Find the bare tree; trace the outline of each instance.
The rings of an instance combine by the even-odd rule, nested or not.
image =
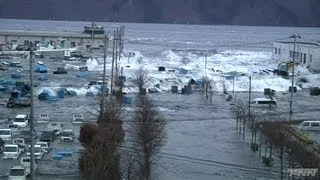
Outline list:
[[[202,78],[202,86],[201,88],[206,99],[207,101],[209,98],[212,99],[213,93],[213,92],[215,89],[215,87],[216,83],[212,80],[205,76],[205,77]]]
[[[135,71],[133,76],[133,80],[132,80],[135,85],[139,88],[139,92],[142,92],[142,90],[145,85],[150,79],[149,75],[147,70],[146,70],[141,67],[139,69]]]
[[[85,180],[106,179],[120,179],[119,164],[118,144],[114,142],[112,138],[106,138],[105,133],[102,129],[99,129],[94,135],[91,141],[86,145],[85,150],[81,154],[79,161],[79,167],[81,171],[83,176]]]
[[[139,96],[138,99],[137,108],[134,116],[135,120],[129,126],[130,137],[133,143],[133,147],[137,153],[141,161],[140,166],[141,173],[145,180],[150,180],[151,176],[151,168],[153,161],[153,157],[160,151],[161,147],[165,144],[167,135],[166,132],[166,127],[167,121],[160,115],[158,110],[151,100],[145,96]]]
[[[97,124],[85,124],[81,127],[79,139],[82,144],[86,149],[83,151],[79,160],[79,167],[83,175],[86,180],[103,179],[120,179],[120,172],[119,168],[120,164],[120,155],[119,150],[120,146],[124,139],[124,131],[122,126],[122,122],[121,118],[122,110],[121,104],[111,97],[107,102],[102,110],[98,108],[98,111],[102,111],[98,117]]]
[[[131,152],[127,152],[129,151],[125,152],[122,152],[121,159],[121,173],[122,179],[131,180],[137,179],[138,176],[139,178],[139,171],[138,169],[139,165],[138,163],[139,161],[135,155]]]
[[[227,86],[226,81],[224,80],[222,80],[221,83],[223,89],[222,89],[224,94],[228,94],[228,90],[226,89],[228,89]]]

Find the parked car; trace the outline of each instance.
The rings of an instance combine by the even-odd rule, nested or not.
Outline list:
[[[8,129],[11,129],[12,133],[12,135],[17,135],[19,131],[19,126],[16,124],[9,124],[8,127]]]
[[[57,135],[60,135],[62,131],[63,124],[62,124],[58,122],[50,122],[48,125],[47,129],[50,130],[55,131],[53,132]]]
[[[5,141],[3,141],[0,137],[0,153],[2,153],[4,148]]]
[[[46,142],[37,142],[36,145],[40,145],[42,150],[43,150],[44,153],[48,153],[50,150],[49,144]]]
[[[34,147],[34,151],[35,159],[39,159],[38,160],[42,159],[42,158],[44,155],[44,153],[40,145],[35,145]],[[31,152],[31,147],[29,144],[27,151],[27,156],[30,156]]]
[[[11,141],[12,137],[12,130],[10,129],[0,129],[0,138],[4,141]]]
[[[9,174],[9,178],[7,179],[12,180],[24,180],[28,179],[25,177],[27,176],[26,169],[22,166],[13,166],[10,170]]]
[[[19,138],[24,138],[25,139],[25,143],[29,144],[31,142],[31,138],[30,135],[31,137],[30,131],[27,130],[23,130],[18,132],[20,133],[17,135]],[[34,138],[36,138],[37,134],[35,130],[34,133]]]
[[[51,130],[47,131],[49,130],[42,132],[40,139],[40,141],[44,142],[48,142],[49,144],[54,140],[55,136],[55,135],[54,131]]]
[[[26,150],[26,144],[24,138],[15,138],[12,140],[12,144],[17,144],[21,152],[25,152]]]
[[[18,145],[14,144],[6,144],[5,143],[4,148],[3,155],[4,153],[3,159],[18,159],[21,153],[20,149],[19,149]]]
[[[18,114],[13,121],[13,125],[14,124],[18,125],[18,127],[22,127],[23,128],[27,126],[29,121],[29,119],[28,115],[22,114]]]
[[[84,119],[82,114],[74,114],[73,117],[73,123],[75,124],[79,124],[83,123],[83,121]]]
[[[65,142],[69,141],[67,142],[70,142],[74,141],[74,133],[73,129],[65,129],[67,130],[63,130],[61,134],[61,141]]]
[[[39,114],[39,120],[42,121],[49,121],[50,119],[50,118],[49,114],[44,113],[40,113],[42,114]]]

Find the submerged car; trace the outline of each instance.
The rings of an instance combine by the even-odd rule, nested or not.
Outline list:
[[[9,174],[9,178],[7,179],[12,180],[26,180],[27,173],[25,168],[22,166],[13,166],[10,170]]]

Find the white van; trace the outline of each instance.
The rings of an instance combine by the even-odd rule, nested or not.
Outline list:
[[[50,122],[47,127],[49,131],[54,131],[55,133],[55,135],[60,135],[62,131],[63,124],[62,124],[58,122]]]
[[[256,98],[250,103],[255,106],[259,106],[270,105],[275,106],[277,105],[277,101],[275,99],[265,98]]]
[[[18,145],[19,148],[21,152],[25,152],[26,150],[26,146],[25,139],[23,138],[15,138],[12,140],[12,144],[14,144]]]
[[[320,131],[320,121],[303,121],[298,127],[300,130],[313,131]]]
[[[42,141],[38,142],[37,141],[36,145],[40,145],[42,150],[44,153],[48,153],[50,150],[49,144],[46,142],[40,142]]]
[[[4,141],[11,141],[12,135],[12,130],[10,129],[0,129],[0,138]]]
[[[39,120],[42,121],[49,121],[50,117],[49,114],[44,113],[40,113],[42,114],[39,114]]]
[[[16,124],[10,124],[7,126],[9,130],[10,128],[11,130],[13,135],[17,135],[19,131],[19,126]]]
[[[81,114],[74,114],[73,117],[73,122],[74,124],[78,124],[83,123],[83,115]]]
[[[22,166],[13,166],[10,170],[9,174],[9,178],[7,179],[12,180],[24,180],[28,179],[25,177],[27,176],[26,169]]]
[[[19,145],[13,144],[6,144],[4,147],[3,155],[4,153],[3,159],[18,159],[19,155],[20,157],[21,152],[18,146]]]
[[[44,153],[41,147],[41,145],[35,145],[34,147],[34,151],[35,159],[40,159],[38,160],[42,159],[42,158],[44,155]],[[29,144],[27,151],[27,156],[30,156],[31,154],[31,147]]]
[[[74,140],[74,133],[73,129],[65,129],[67,130],[63,130],[61,134],[61,141],[66,142],[73,142]]]
[[[28,115],[22,114],[18,114],[13,121],[14,126],[15,124],[19,126],[17,127],[21,127],[23,128],[27,126],[29,121],[29,119]]]

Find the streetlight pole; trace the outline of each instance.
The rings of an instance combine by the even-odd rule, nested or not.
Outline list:
[[[293,100],[294,84],[294,78],[295,62],[295,54],[296,42],[296,38],[300,38],[302,37],[295,35],[293,35],[288,38],[293,38],[294,40],[293,48],[292,63],[292,71],[291,86],[291,90],[290,105],[289,117],[289,121],[291,121],[292,120],[293,112],[292,108],[293,104]]]
[[[35,152],[34,145],[35,147],[34,130],[34,101],[33,82],[33,57],[32,57],[34,52],[33,51],[33,45],[31,42],[29,46],[30,69],[30,128],[31,144],[30,148],[31,154],[30,160],[31,160],[30,164],[31,180],[35,180]]]
[[[103,82],[101,96],[102,94],[101,99],[101,103],[100,116],[103,120],[104,113],[105,99],[106,82],[105,84],[106,81],[105,79],[106,73],[106,57],[108,46],[107,48],[109,40],[108,35],[105,35],[104,44],[104,57],[103,74]]]

